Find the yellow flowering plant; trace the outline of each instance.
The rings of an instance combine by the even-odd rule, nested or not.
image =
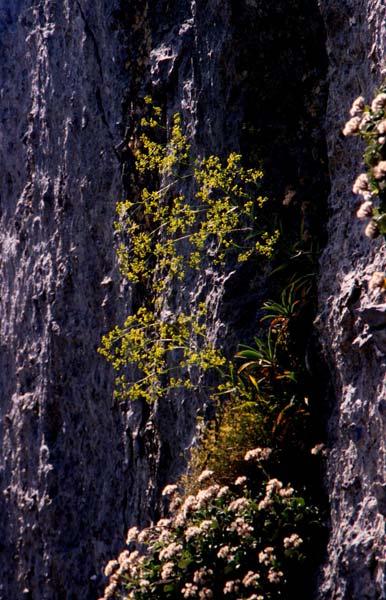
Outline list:
[[[163,395],[167,389],[193,386],[192,372],[205,371],[223,366],[226,359],[207,337],[205,302],[191,308],[187,313],[167,309],[168,290],[184,287],[188,278],[204,269],[208,259],[219,269],[248,260],[253,256],[271,257],[278,237],[278,231],[274,229],[269,233],[263,226],[262,214],[268,199],[260,194],[262,175],[261,169],[243,167],[241,154],[232,153],[224,160],[215,155],[204,158],[195,157],[183,129],[181,114],[172,116],[169,132],[162,124],[162,110],[146,98],[149,114],[140,121],[142,130],[135,153],[135,164],[140,183],[138,190],[132,199],[122,201],[117,203],[117,219],[114,226],[119,238],[117,254],[121,275],[132,284],[140,284],[145,291],[146,301],[133,315],[129,315],[123,325],[115,327],[103,337],[99,351],[112,365],[117,374],[116,397],[122,399],[142,399],[152,402]]]

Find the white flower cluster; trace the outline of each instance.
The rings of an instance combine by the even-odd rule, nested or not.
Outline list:
[[[268,448],[261,448],[260,447],[250,450],[245,454],[244,459],[246,461],[253,461],[258,462],[268,460],[272,452],[272,449]]]
[[[258,557],[259,562],[265,566],[269,566],[276,558],[273,547],[266,547],[263,551],[259,552]]]
[[[204,470],[200,475],[198,478],[198,483],[201,483],[210,479],[213,475],[214,474],[212,470]]]
[[[242,475],[234,480],[233,490],[228,486],[221,486],[215,483],[183,498],[175,485],[166,486],[162,496],[178,500],[175,511],[148,527],[140,531],[137,527],[131,527],[127,533],[127,544],[129,548],[120,553],[117,560],[107,562],[104,573],[108,580],[102,600],[115,599],[122,596],[122,589],[125,598],[135,599],[138,593],[150,598],[160,581],[169,586],[178,584],[180,598],[195,598],[199,600],[214,600],[213,578],[218,569],[226,571],[230,574],[223,582],[223,595],[251,600],[262,600],[264,585],[279,584],[284,580],[284,575],[278,568],[280,561],[272,546],[263,547],[258,556],[258,564],[264,568],[244,571],[241,557],[245,555],[245,549],[249,548],[255,560],[257,544],[253,522],[254,515],[258,515],[255,501],[249,492],[248,479]],[[265,499],[257,506],[260,511],[274,503],[286,503],[295,491],[273,477],[265,483]],[[245,459],[254,463],[270,458],[271,448],[256,448],[247,453]],[[283,556],[286,549],[296,548],[303,542],[296,533],[284,538],[281,550]],[[211,566],[205,562],[204,548],[209,543],[214,562]],[[188,555],[193,567],[187,568],[188,582],[180,565]],[[213,478],[213,473],[208,470],[200,474],[201,485]],[[233,491],[238,488],[239,496]]]
[[[268,579],[270,583],[277,584],[281,583],[282,578],[283,580],[284,575],[282,571],[278,571],[274,569],[270,569],[268,573]]]
[[[282,498],[289,498],[294,494],[294,490],[291,486],[284,487],[282,482],[277,479],[271,479],[266,483],[265,497],[259,502],[258,507],[259,510],[265,510],[270,507],[273,503],[273,497],[276,493]]]
[[[180,544],[176,542],[172,542],[167,546],[160,551],[159,556],[160,560],[169,560],[180,554],[183,548],[184,547]]]
[[[162,566],[161,573],[161,579],[164,581],[168,579],[173,576],[174,570],[174,566],[175,566],[173,562],[167,562]]]
[[[237,517],[230,525],[228,529],[231,532],[236,532],[239,536],[241,538],[249,536],[253,533],[253,527],[242,517]]]
[[[244,511],[250,507],[250,503],[248,499],[244,497],[242,497],[234,500],[230,503],[228,509],[232,512],[240,513]]]
[[[227,560],[229,562],[233,559],[234,555],[231,551],[231,550],[230,546],[226,545],[220,548],[217,554],[217,557],[221,559]]]
[[[303,542],[302,538],[298,535],[295,533],[288,537],[285,537],[283,541],[284,548],[288,549],[295,548],[299,547]]]
[[[260,578],[260,574],[256,573],[252,571],[248,571],[248,572],[243,579],[242,582],[245,587],[255,587],[258,582]]]
[[[344,136],[360,135],[365,139],[370,149],[371,160],[368,164],[369,173],[361,173],[356,179],[352,189],[353,193],[361,197],[362,202],[356,213],[358,219],[368,221],[364,230],[366,236],[373,239],[380,235],[380,223],[384,215],[377,207],[375,201],[380,192],[386,189],[386,164],[384,148],[386,141],[386,93],[381,92],[375,96],[370,107],[366,107],[364,98],[360,96],[354,102],[350,111],[350,118],[343,130]]]
[[[323,456],[327,456],[328,452],[328,451],[324,443],[318,443],[320,444],[316,444],[311,450],[311,454],[315,456],[321,455]]]
[[[229,580],[231,581],[227,581],[224,587],[223,591],[224,595],[236,593],[240,590],[239,589],[240,581],[236,580],[237,581]]]
[[[167,497],[174,495],[177,491],[178,490],[178,486],[174,484],[169,484],[164,488],[162,492],[162,496]]]

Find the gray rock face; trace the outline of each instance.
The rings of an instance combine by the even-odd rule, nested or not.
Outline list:
[[[96,351],[101,334],[123,318],[132,303],[131,291],[120,287],[113,250],[112,225],[115,201],[122,197],[122,139],[128,137],[139,97],[149,92],[165,107],[168,116],[181,109],[197,152],[225,153],[248,145],[239,132],[254,127],[266,164],[268,186],[279,198],[292,188],[313,199],[323,196],[325,185],[319,167],[324,150],[320,126],[324,113],[325,42],[316,1],[279,2],[200,0],[115,1],[103,0],[0,0],[0,241],[1,245],[0,300],[0,487],[0,600],[72,600],[98,597],[103,563],[122,546],[127,526],[155,515],[160,488],[183,469],[185,452],[194,436],[197,413],[205,407],[205,398],[172,397],[152,411],[140,404],[116,405],[112,402],[112,373]],[[321,599],[382,599],[382,549],[386,483],[382,480],[385,413],[383,335],[372,335],[373,322],[382,317],[383,298],[367,291],[366,282],[373,270],[383,270],[386,255],[381,242],[368,242],[353,219],[353,200],[349,191],[360,161],[360,145],[341,138],[340,131],[352,99],[360,92],[370,93],[383,60],[383,2],[319,0],[328,36],[330,94],[326,123],[332,189],[328,244],[322,261],[319,330],[334,378],[336,400],[330,424],[331,445],[328,479],[332,516],[331,543],[321,586]],[[228,337],[230,347],[252,330],[259,304],[259,286],[246,288],[247,274],[219,274],[209,267],[177,299],[182,308],[206,291],[211,311],[209,330],[214,341]]]
[[[335,393],[335,401],[330,423],[330,456],[328,462],[328,487],[331,509],[331,535],[320,595],[323,599],[385,599],[385,478],[385,350],[383,329],[386,325],[383,293],[368,290],[368,281],[373,271],[383,271],[386,266],[385,243],[381,240],[371,241],[363,235],[363,225],[355,217],[356,199],[350,190],[356,175],[362,172],[361,159],[363,143],[352,138],[344,138],[341,132],[353,99],[362,94],[369,102],[375,89],[381,82],[386,40],[383,26],[386,10],[383,2],[320,0],[328,34],[329,72],[329,97],[326,126],[332,189],[330,199],[329,239],[322,259],[319,295],[320,316],[318,322],[320,334],[331,369]]]
[[[102,329],[111,324],[119,307],[115,283],[104,285],[104,278],[114,273],[111,231],[114,202],[121,196],[120,165],[113,147],[121,140],[117,123],[121,118],[121,101],[125,82],[123,65],[123,41],[113,29],[111,1],[82,2],[22,1],[0,1],[1,162],[1,222],[0,226],[1,260],[0,292],[1,296],[0,382],[1,410],[1,534],[0,597],[4,600],[23,598],[86,598],[95,584],[90,580],[100,559],[123,536],[127,490],[123,426],[119,413],[112,408],[112,380],[106,366],[96,353]]]

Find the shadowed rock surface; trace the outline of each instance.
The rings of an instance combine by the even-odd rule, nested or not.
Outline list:
[[[0,368],[1,454],[0,471],[0,599],[62,600],[95,599],[102,584],[102,564],[122,546],[127,526],[156,515],[160,488],[183,469],[186,451],[193,439],[197,414],[206,410],[207,398],[172,397],[152,411],[138,403],[116,406],[112,401],[112,373],[96,352],[102,333],[121,320],[132,305],[131,291],[120,287],[114,259],[112,225],[115,201],[123,196],[130,177],[130,161],[125,149],[142,96],[150,92],[165,108],[168,117],[181,110],[197,153],[250,150],[265,161],[267,188],[280,200],[290,188],[304,201],[322,202],[326,190],[323,122],[325,115],[326,42],[316,1],[281,1],[269,6],[257,0],[241,2],[168,0],[123,2],[104,0],[18,0],[0,0],[0,148],[2,169],[0,176],[1,309]],[[340,132],[352,100],[359,92],[369,94],[378,80],[384,45],[381,25],[385,10],[381,2],[319,0],[329,40],[330,86],[326,123],[331,182],[329,240],[322,260],[319,331],[333,376],[336,400],[330,424],[330,458],[328,473],[332,526],[330,549],[320,588],[322,599],[374,600],[382,597],[382,567],[378,560],[384,533],[381,515],[385,508],[383,469],[385,397],[383,356],[371,337],[362,344],[368,309],[384,300],[367,292],[366,279],[386,264],[383,244],[367,242],[353,218],[354,200],[349,190],[360,163],[360,144],[342,139]],[[211,312],[209,331],[213,340],[222,341],[227,335],[230,350],[255,324],[261,278],[247,286],[247,273],[221,274],[209,268],[179,294],[179,307],[198,300],[200,292],[208,295]],[[246,124],[255,131],[255,140],[240,134]]]

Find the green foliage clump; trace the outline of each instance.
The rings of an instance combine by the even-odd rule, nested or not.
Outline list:
[[[296,287],[292,284],[283,291],[279,300],[265,302],[262,307],[266,313],[261,322],[269,321],[267,332],[256,338],[253,346],[241,346],[235,357],[235,364],[230,365],[214,397],[217,409],[215,419],[204,427],[198,445],[192,451],[187,475],[182,478],[183,487],[189,492],[197,489],[197,476],[205,467],[214,472],[216,481],[228,484],[243,468],[243,458],[246,452],[256,446],[266,446],[271,448],[278,464],[285,451],[302,444],[302,431],[307,428],[309,416],[307,380],[304,363],[299,359],[298,352],[293,346],[292,332],[296,321],[302,320],[302,311],[307,300],[302,298],[303,284]]]
[[[203,269],[207,260],[220,267],[245,261],[254,255],[271,256],[279,234],[275,229],[270,233],[262,228],[261,215],[267,199],[260,194],[262,171],[243,167],[241,154],[232,153],[223,161],[217,155],[200,159],[193,156],[191,146],[183,132],[181,116],[177,113],[172,119],[170,133],[162,126],[162,110],[146,98],[149,115],[141,120],[142,131],[135,154],[136,171],[140,179],[138,191],[132,200],[118,202],[115,227],[120,239],[117,252],[121,275],[133,284],[140,284],[145,291],[143,305],[121,325],[117,326],[102,339],[100,353],[110,361],[117,374],[116,397],[123,399],[144,399],[151,403],[172,387],[192,387],[192,371],[219,368],[226,360],[208,339],[205,323],[205,304],[193,308],[187,313],[171,311],[167,306],[168,291],[183,286],[187,278]]]
[[[357,212],[357,217],[362,220],[369,220],[365,230],[366,237],[375,238],[381,235],[386,236],[386,85],[379,89],[370,105],[365,105],[365,99],[361,96],[355,100],[350,111],[351,119],[344,125],[343,134],[347,136],[358,136],[363,139],[366,145],[363,160],[366,167],[366,172],[359,175],[354,183],[353,192],[361,197],[363,201]]]

